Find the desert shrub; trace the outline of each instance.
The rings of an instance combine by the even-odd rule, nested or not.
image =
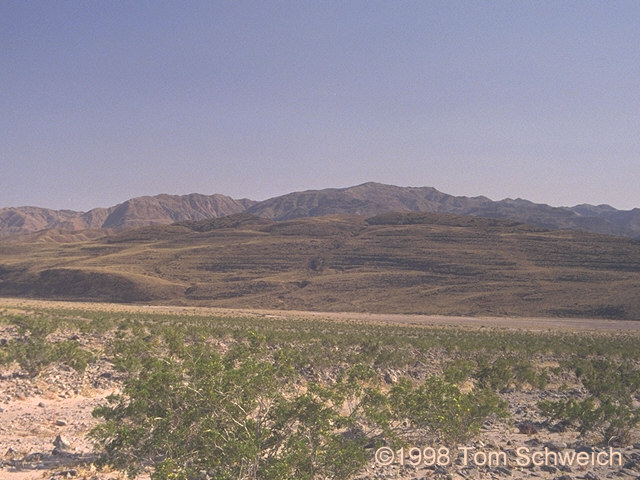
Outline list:
[[[78,343],[71,341],[66,341],[54,343],[42,338],[34,337],[28,338],[10,340],[3,349],[0,359],[3,363],[17,362],[20,366],[29,376],[34,377],[38,375],[44,368],[53,363],[63,363],[82,373],[94,358],[92,353],[79,347]]]
[[[369,441],[368,437],[358,425],[358,417],[352,409],[350,416],[340,412],[345,393],[329,386],[311,384],[307,392],[293,396],[291,400],[278,403],[272,427],[278,441],[277,447],[278,453],[272,456],[273,462],[259,478],[302,478],[310,480],[320,475],[324,478],[344,479],[349,477],[363,466],[370,458],[370,454],[365,448]],[[278,474],[272,476],[271,472]]]
[[[63,363],[69,366],[79,372],[84,372],[89,363],[93,361],[95,357],[91,352],[81,348],[75,341],[62,341],[52,345],[53,349],[53,361]]]
[[[28,336],[32,338],[45,339],[50,334],[56,331],[59,326],[59,322],[50,316],[42,314],[34,314],[28,315],[13,315],[8,318],[10,322],[14,324],[18,329],[19,333],[24,336]]]
[[[54,354],[54,350],[51,344],[45,340],[40,338],[30,338],[26,339],[14,340],[9,341],[3,349],[5,354],[4,359],[5,363],[17,362],[20,366],[29,376],[34,377],[45,367],[53,362]]]
[[[520,387],[525,383],[537,388],[545,388],[547,381],[547,372],[545,371],[538,373],[530,361],[514,356],[510,355],[508,356],[500,356],[496,358],[490,358],[486,356],[479,357],[477,361],[477,369],[474,375],[480,386],[488,388],[495,391],[502,391],[513,387],[516,388]]]
[[[128,372],[133,374],[140,371],[144,366],[145,359],[153,355],[154,347],[158,344],[152,340],[154,339],[134,337],[121,338],[117,337],[110,342],[107,349],[107,353],[112,357],[115,368],[122,372]]]
[[[636,394],[640,388],[640,370],[634,368],[630,362],[623,362],[617,363],[610,360],[597,358],[593,359],[575,359],[568,364],[574,369],[577,378],[580,379],[586,389],[592,394],[598,397],[608,396],[623,399],[628,399]]]
[[[476,364],[468,359],[458,358],[444,367],[443,377],[446,381],[455,384],[460,384],[469,378],[475,370]]]
[[[78,326],[81,331],[86,332],[91,332],[101,334],[103,334],[114,329],[115,325],[115,320],[112,315],[103,313],[87,312],[83,312],[85,316],[89,318],[89,322],[79,322]]]
[[[411,355],[408,355],[405,349],[392,348],[388,346],[378,352],[373,363],[378,367],[393,368],[399,368],[406,367],[412,357]]]
[[[159,348],[152,354],[139,354],[139,346],[119,349],[120,356],[136,355],[141,367],[126,381],[122,394],[109,397],[107,404],[96,409],[94,415],[104,420],[92,432],[92,436],[105,453],[104,461],[133,475],[146,466],[152,467],[154,480],[184,479],[195,478],[203,472],[211,479],[311,479],[322,473],[323,478],[347,478],[361,467],[370,457],[365,448],[369,440],[356,425],[360,417],[354,412],[363,410],[357,405],[347,416],[341,410],[345,402],[362,397],[370,372],[361,369],[348,372],[334,383],[326,386],[310,383],[303,390],[296,386],[299,376],[289,361],[274,362],[259,335],[254,335],[246,342],[238,343],[222,356],[201,343],[166,356]],[[361,432],[356,435],[346,435],[347,432]]]
[[[422,385],[416,386],[411,381],[404,379],[397,383],[390,392],[390,401],[396,416],[400,418],[407,418],[412,425],[417,428],[425,429],[436,435],[444,442],[451,445],[463,443],[479,432],[481,425],[491,416],[506,417],[508,414],[505,403],[495,393],[487,389],[462,393],[456,385],[441,377],[431,375]]]
[[[610,397],[600,398],[592,396],[582,399],[573,399],[554,401],[544,401],[539,403],[540,412],[550,419],[567,421],[577,426],[582,435],[592,432],[600,433],[603,443],[609,443],[613,441],[624,444],[629,442],[631,431],[640,421],[640,410]]]
[[[640,410],[637,406],[637,399],[640,386],[640,371],[627,362],[618,363],[603,359],[577,359],[566,364],[572,366],[576,376],[589,393],[584,399],[566,399],[554,401],[544,401],[539,403],[539,408],[542,414],[553,420],[564,420],[576,424],[582,434],[597,432],[602,436],[602,441],[606,443],[613,441],[626,444],[631,440],[630,435],[633,428],[640,423]]]
[[[0,348],[0,363],[6,363],[17,362],[24,371],[31,377],[37,376],[44,368],[53,363],[63,363],[81,372],[85,370],[89,362],[93,360],[93,353],[81,348],[75,341],[66,341],[54,342],[47,339],[49,335],[57,331],[64,322],[57,317],[39,314],[31,315],[16,315],[9,317],[10,322],[16,326],[20,337],[9,340]]]

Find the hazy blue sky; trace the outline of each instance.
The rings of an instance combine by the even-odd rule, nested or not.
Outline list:
[[[550,204],[607,203],[619,208],[640,207],[640,1],[335,1],[42,1],[0,0],[0,206],[33,205],[81,210],[118,203],[135,196],[163,193],[221,193],[258,200],[297,190],[355,185],[369,180],[405,186],[433,186],[446,193],[494,198],[519,197]]]

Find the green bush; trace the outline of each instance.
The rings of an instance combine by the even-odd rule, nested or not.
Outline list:
[[[55,342],[50,342],[45,339],[36,337],[28,337],[30,338],[9,341],[0,353],[0,363],[9,363],[16,361],[22,369],[26,371],[29,376],[34,377],[38,375],[44,368],[53,363],[63,363],[82,373],[94,358],[93,354],[79,347],[77,343],[72,341]]]
[[[314,479],[321,471],[323,478],[347,478],[361,467],[370,457],[364,447],[368,440],[364,435],[348,436],[344,432],[353,431],[356,416],[342,414],[341,409],[348,396],[359,395],[359,387],[343,380],[325,387],[310,383],[304,391],[296,386],[300,376],[287,363],[277,364],[272,361],[258,336],[253,336],[249,345],[240,343],[221,356],[202,343],[168,356],[160,353],[138,356],[142,368],[126,382],[122,394],[110,397],[108,404],[95,409],[94,415],[104,420],[90,434],[106,454],[104,461],[135,476],[147,465],[153,468],[153,480],[185,479],[194,478],[203,471],[211,479]],[[120,350],[136,355],[135,348]]]
[[[456,385],[438,376],[431,376],[421,385],[416,387],[411,381],[404,379],[394,386],[390,393],[390,400],[393,410],[398,418],[406,417],[414,427],[426,429],[436,435],[444,442],[450,445],[460,444],[477,434],[485,421],[492,415],[503,417],[507,416],[506,402],[502,401],[495,393],[487,389],[462,393]]]
[[[79,372],[84,372],[89,363],[95,359],[94,355],[90,352],[81,348],[75,341],[64,341],[52,344],[53,352],[53,361],[63,363],[69,366]]]
[[[495,391],[500,391],[520,387],[525,384],[541,389],[545,388],[547,383],[547,372],[545,371],[538,373],[530,362],[521,358],[511,355],[494,358],[483,356],[477,359],[477,369],[474,375],[480,386],[488,388]]]
[[[459,384],[465,381],[470,377],[471,377],[475,370],[475,362],[460,358],[455,360],[445,367],[443,372],[444,378],[447,381],[454,384]]]
[[[37,376],[44,368],[53,363],[63,363],[82,373],[95,357],[88,351],[83,349],[74,341],[51,342],[47,337],[58,330],[64,321],[56,316],[39,314],[31,315],[15,315],[4,318],[16,326],[20,337],[8,341],[0,350],[0,363],[7,364],[15,361],[32,377]]]
[[[640,409],[636,405],[640,384],[640,371],[627,362],[616,363],[610,360],[598,359],[579,359],[566,364],[573,367],[577,379],[582,382],[589,394],[586,398],[578,400],[574,399],[539,402],[539,408],[542,414],[553,420],[565,420],[577,425],[582,435],[593,431],[601,434],[603,443],[614,441],[621,443],[629,443],[632,429],[640,423]]]

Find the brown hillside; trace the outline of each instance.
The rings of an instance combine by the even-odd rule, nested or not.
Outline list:
[[[335,311],[351,311],[469,315],[558,316],[640,319],[640,241],[619,237],[568,231],[548,230],[511,221],[452,215],[405,212],[372,217],[354,216],[330,216],[277,222],[241,214],[219,219],[134,229],[96,239],[60,243],[61,239],[6,239],[0,243],[0,295],[48,298],[173,303],[193,305]]]
[[[442,193],[431,187],[400,187],[371,182],[356,186],[339,189],[332,188],[320,190],[312,190],[292,193],[260,202],[248,209],[248,213],[267,218],[283,220],[305,217],[338,214],[350,214],[370,216],[393,211],[418,211],[435,212],[463,210],[474,204],[490,204],[494,202],[484,197],[476,197],[472,199],[465,197],[455,197]]]
[[[102,225],[103,228],[130,228],[130,227],[173,223],[188,220],[198,220],[230,215],[244,211],[253,202],[245,200],[235,200],[229,197],[217,194],[209,196],[197,194],[193,194],[181,196],[163,194],[153,197],[140,197],[132,199],[114,207]]]
[[[219,194],[210,195],[192,194],[182,196],[161,194],[153,197],[148,196],[133,198],[113,207],[93,209],[87,212],[64,210],[59,211],[34,207],[0,208],[0,236],[29,233],[47,229],[59,229],[68,231],[90,229],[120,229],[159,224],[168,224],[180,221],[205,219],[229,215],[243,211],[255,202],[246,199],[238,200]]]

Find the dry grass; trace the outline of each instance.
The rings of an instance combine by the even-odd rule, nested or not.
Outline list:
[[[400,214],[369,219],[353,216],[312,218],[272,223],[263,219],[236,221],[220,219],[169,226],[146,227],[96,239],[59,243],[40,239],[0,242],[0,295],[8,296],[99,301],[160,303],[237,308],[398,313],[474,316],[592,317],[640,320],[640,241],[625,238],[568,231],[552,231],[504,221],[430,214]]]

